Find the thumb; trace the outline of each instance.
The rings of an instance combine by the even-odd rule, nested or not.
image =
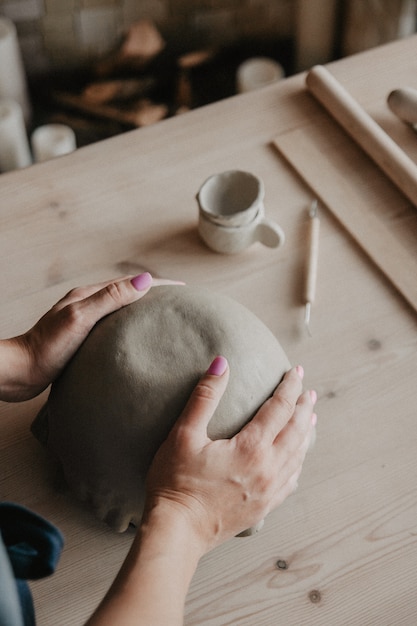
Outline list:
[[[207,371],[201,378],[192,393],[181,415],[177,421],[176,426],[181,429],[186,428],[190,430],[190,435],[196,435],[199,439],[202,437],[207,439],[207,427],[226,389],[229,377],[229,370],[228,363],[225,357],[221,356],[217,356],[213,361]]]
[[[152,285],[152,276],[147,272],[130,279],[110,282],[79,302],[79,306],[83,309],[84,318],[91,326],[101,318],[127,305],[132,303],[147,293]]]
[[[168,285],[184,285],[183,281],[177,281],[166,279],[154,279],[149,272],[145,272],[132,278],[131,277],[116,281],[110,281],[95,288],[93,285],[86,294],[84,298],[78,300],[78,306],[82,311],[84,320],[89,330],[101,318],[141,298],[153,287]]]

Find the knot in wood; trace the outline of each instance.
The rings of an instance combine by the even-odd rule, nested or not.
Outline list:
[[[312,603],[319,603],[321,600],[321,594],[319,590],[311,590],[309,594],[309,598]]]

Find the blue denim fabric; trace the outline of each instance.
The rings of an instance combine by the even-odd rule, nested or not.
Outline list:
[[[20,603],[21,617],[17,616],[15,622],[9,621],[3,623],[18,624],[22,623],[26,626],[35,626],[35,620],[32,597],[26,581],[38,579],[50,575],[55,571],[63,545],[63,536],[57,528],[41,517],[22,506],[6,502],[0,504],[0,525],[1,539],[4,544],[15,580],[15,585]],[[0,624],[3,626],[2,613],[3,598],[0,596]],[[5,571],[1,571],[0,576],[7,576],[11,568],[4,567]]]

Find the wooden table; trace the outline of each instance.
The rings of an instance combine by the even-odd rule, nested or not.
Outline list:
[[[305,251],[306,212],[313,194],[272,146],[272,139],[326,115],[305,89],[303,74],[272,87],[236,97],[83,149],[66,157],[0,176],[1,337],[23,332],[70,287],[147,269],[157,276],[180,279],[232,296],[255,312],[278,337],[293,363],[302,363],[306,369],[305,385],[318,391],[318,439],[307,459],[298,491],[267,519],[264,529],[254,538],[234,539],[210,553],[201,562],[189,592],[185,623],[189,626],[238,624],[242,626],[338,626],[345,625],[408,626],[417,623],[417,430],[416,397],[417,344],[416,313],[334,218],[329,208],[320,206],[321,236],[317,300],[312,313],[312,338],[304,330],[301,286]],[[67,541],[56,575],[32,585],[40,626],[80,625],[100,600],[119,567],[131,541],[131,534],[115,535],[99,523],[58,484],[47,454],[28,431],[31,422],[46,395],[26,403],[1,406],[1,498],[26,504],[61,527]],[[286,234],[286,245],[276,251],[257,245],[234,257],[221,256],[206,249],[196,233],[197,207],[194,194],[210,174],[235,167],[259,174],[265,182],[267,214],[280,222]],[[390,89],[417,83],[416,37],[331,64],[329,68],[365,107],[382,106]],[[417,254],[417,227],[410,206],[408,231],[414,229]],[[358,149],[358,168],[365,157]]]

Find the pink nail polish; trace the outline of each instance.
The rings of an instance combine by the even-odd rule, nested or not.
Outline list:
[[[301,381],[304,377],[304,370],[302,366],[301,365],[297,365],[295,368],[298,374],[301,379]]]
[[[140,274],[131,279],[131,283],[136,290],[138,291],[142,291],[146,289],[151,286],[153,280],[151,275],[148,271],[144,273]]]
[[[228,363],[224,356],[217,356],[213,361],[207,371],[207,374],[218,376],[221,376],[226,371]]]
[[[317,394],[315,390],[310,390],[310,397],[314,405],[317,401]]]

